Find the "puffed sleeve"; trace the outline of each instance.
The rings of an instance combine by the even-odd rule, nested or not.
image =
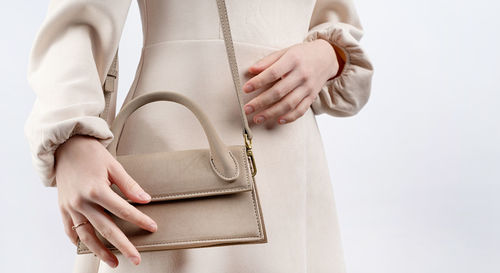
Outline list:
[[[360,45],[360,41],[364,33],[361,23],[354,5],[353,0],[317,0],[314,7],[308,31],[304,38],[304,42],[309,42],[319,38],[323,39],[331,43],[343,60],[344,64],[343,68],[340,73],[326,81],[316,99],[311,106],[313,113],[317,115],[325,113],[332,116],[343,117],[352,116],[358,113],[368,101],[371,90],[371,83],[373,72],[373,67],[366,52]]]
[[[36,35],[29,54],[27,74],[27,80],[36,97],[31,111],[24,125],[24,132],[30,147],[32,163],[44,186],[56,188],[54,151],[70,137],[77,134],[93,136],[106,147],[114,137],[105,119],[98,116],[104,111],[105,101],[102,86],[119,44],[124,24],[131,4],[131,0],[50,0],[46,14]]]

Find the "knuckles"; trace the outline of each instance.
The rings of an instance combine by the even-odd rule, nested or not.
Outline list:
[[[112,237],[113,233],[114,233],[113,228],[107,225],[106,225],[102,227],[99,232],[100,232],[103,237],[108,239]]]
[[[300,63],[295,68],[298,72],[298,76],[302,82],[307,82],[311,77],[313,73],[309,67],[307,67],[307,65]]]
[[[118,212],[117,212],[119,217],[123,219],[127,219],[132,215],[132,211],[127,207],[120,207],[119,209],[118,207]]]
[[[67,206],[75,210],[81,211],[83,208],[86,201],[86,200],[83,196],[79,195],[76,196],[72,198],[68,201]]]
[[[273,101],[276,101],[282,98],[284,94],[285,90],[284,92],[283,88],[276,88],[272,93],[271,91],[271,96]]]
[[[297,50],[295,49],[297,48],[291,48],[291,49],[287,51],[287,55],[290,60],[293,64],[300,64],[302,60],[302,53]]]
[[[88,245],[92,238],[91,234],[87,232],[81,232],[79,235],[80,241],[84,243],[88,246]]]
[[[139,192],[140,192],[140,187],[135,181],[132,181],[124,183],[126,185],[122,186],[125,188],[125,192],[129,194],[135,194]]]
[[[263,108],[263,101],[262,103],[261,99],[255,99],[255,101],[251,104],[254,108],[255,112],[257,112],[259,110]]]
[[[267,95],[262,98],[257,99],[251,104],[255,109],[255,111],[263,109],[273,102],[279,101],[280,105],[278,108],[274,107],[270,110],[262,111],[259,115],[263,116],[267,119],[274,118],[283,113],[288,113],[286,117],[286,121],[294,121],[305,114],[309,107],[311,103],[317,99],[319,95],[316,91],[317,83],[314,82],[316,72],[315,71],[316,68],[310,65],[301,47],[298,46],[289,48],[286,53],[287,59],[290,62],[294,64],[295,73],[295,77],[298,77],[300,84],[306,93],[306,97],[302,98],[308,103],[300,105],[302,99],[286,100],[281,99],[291,90],[285,90],[279,87],[274,87]],[[268,70],[269,75],[274,80],[278,80],[282,76],[276,68],[270,67]],[[254,86],[258,87],[259,83],[255,81]]]
[[[276,69],[272,68],[269,68],[269,73],[272,79],[275,80],[280,78],[281,77],[279,73]]]
[[[86,193],[86,197],[90,200],[91,200],[95,201],[100,199],[102,193],[102,189],[96,187],[92,187],[88,189]]]
[[[310,94],[314,93],[313,90],[314,92],[314,88],[310,80],[306,81],[304,84],[304,88],[305,88],[307,93]]]
[[[293,110],[294,106],[293,107],[293,102],[289,101],[290,100],[287,100],[283,101],[282,106],[284,111],[288,112],[292,110]]]

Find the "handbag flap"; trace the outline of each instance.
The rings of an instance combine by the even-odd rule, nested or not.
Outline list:
[[[197,149],[136,154],[120,155],[116,156],[117,161],[119,161],[126,171],[147,193],[151,195],[151,202],[169,200],[181,199],[234,193],[252,190],[251,178],[251,173],[248,162],[245,145],[232,145],[227,147],[235,157],[239,167],[239,175],[235,180],[229,181],[224,180],[215,174],[210,163],[210,149]],[[114,182],[111,186],[112,190],[131,203],[135,203],[127,198],[120,190]]]

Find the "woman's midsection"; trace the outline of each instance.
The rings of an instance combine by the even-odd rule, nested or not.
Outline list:
[[[302,41],[310,23],[310,17],[315,0],[297,0],[292,3],[288,0],[258,1],[245,1],[236,0],[226,1],[227,15],[233,41],[238,41],[244,43],[252,43],[267,46],[282,48]],[[152,45],[165,41],[188,40],[197,39],[201,40],[208,39],[224,39],[216,1],[212,0],[188,0],[176,1],[154,0],[139,0],[144,39],[144,45]]]
[[[191,99],[201,107],[211,120],[223,139],[229,143],[240,143],[242,139],[241,133],[242,129],[241,115],[235,88],[231,74],[224,40],[181,40],[161,42],[146,46],[143,51],[142,64],[134,83],[135,88],[131,90],[132,94],[128,98],[132,99],[142,94],[157,91],[168,91],[180,93]],[[180,104],[162,101],[148,104],[136,110],[126,121],[123,133],[118,146],[118,154],[123,154],[149,152],[160,150],[173,150],[193,148],[206,146],[206,138],[201,126],[192,112]],[[248,72],[248,68],[263,57],[279,49],[237,42],[233,42],[234,46],[240,79],[240,86],[254,76]],[[242,92],[242,103],[244,104],[272,85],[268,85],[249,94]]]

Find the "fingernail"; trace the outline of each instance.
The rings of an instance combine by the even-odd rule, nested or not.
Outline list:
[[[148,201],[151,197],[150,195],[145,192],[143,192],[139,194],[139,197],[143,200]]]
[[[279,123],[282,124],[286,123],[286,120],[285,119],[281,119],[280,118]]]
[[[138,265],[140,261],[139,257],[135,256],[129,257],[129,259],[136,265]]]
[[[250,84],[248,84],[244,86],[244,91],[249,92],[253,90],[255,88]]]
[[[259,124],[264,121],[264,117],[262,116],[260,116],[256,118],[256,123]]]
[[[152,230],[156,231],[157,229],[157,224],[156,223],[152,223],[149,225],[150,229],[151,230]]]
[[[113,268],[117,266],[116,262],[114,260],[108,259],[110,260],[105,260],[105,261],[109,266]]]
[[[244,107],[246,115],[247,114],[249,114],[253,112],[254,110],[252,106],[248,105]]]

